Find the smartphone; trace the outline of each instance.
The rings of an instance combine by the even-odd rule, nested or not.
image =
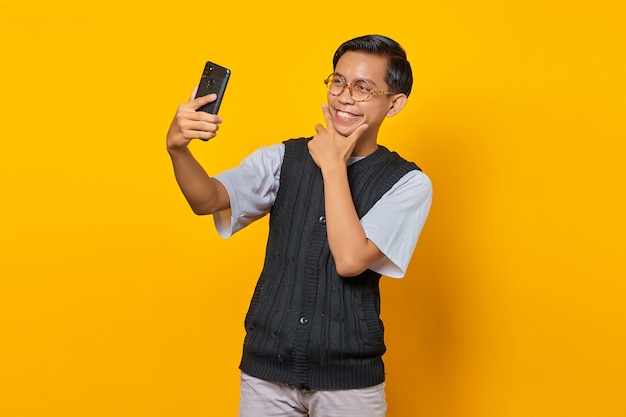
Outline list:
[[[208,95],[209,94],[217,94],[217,98],[216,100],[197,109],[196,111],[204,111],[213,114],[217,114],[220,106],[230,77],[231,71],[224,67],[210,61],[208,61],[205,66],[200,81],[196,95],[196,98]]]

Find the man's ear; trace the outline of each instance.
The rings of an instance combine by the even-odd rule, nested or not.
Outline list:
[[[405,94],[401,93],[392,96],[391,106],[386,115],[388,117],[392,117],[397,114],[403,109],[406,104],[407,100],[407,96]]]

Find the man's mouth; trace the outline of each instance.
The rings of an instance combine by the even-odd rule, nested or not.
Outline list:
[[[358,117],[360,116],[355,115],[355,114],[344,111],[338,110],[336,112],[336,116],[345,119],[353,119]]]

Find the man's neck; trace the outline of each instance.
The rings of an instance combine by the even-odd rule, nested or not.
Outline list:
[[[378,148],[376,137],[370,138],[361,137],[352,152],[351,157],[365,157],[370,155],[375,152]]]

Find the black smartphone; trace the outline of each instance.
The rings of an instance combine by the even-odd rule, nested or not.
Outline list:
[[[197,109],[196,111],[204,111],[213,114],[217,114],[220,106],[230,77],[231,71],[224,67],[209,61],[205,65],[195,98],[208,95],[209,94],[217,94],[217,99],[213,102],[207,104]]]

